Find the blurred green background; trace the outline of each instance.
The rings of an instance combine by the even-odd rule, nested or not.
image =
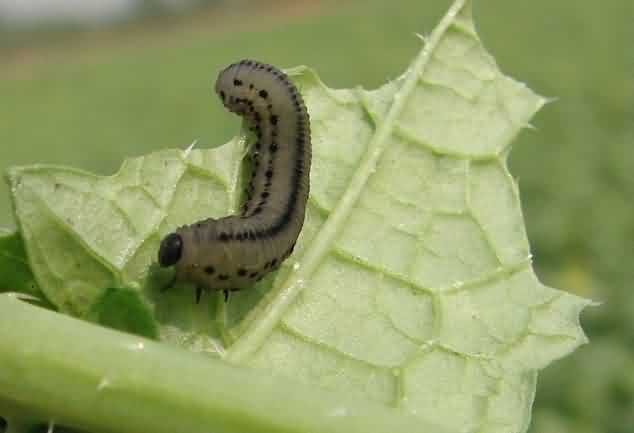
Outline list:
[[[314,67],[330,87],[377,86],[401,73],[420,46],[414,33],[429,33],[451,2],[447,0],[254,1],[200,1],[180,10],[161,1],[138,1],[136,9],[109,22],[34,21],[18,26],[0,16],[0,170],[12,165],[40,162],[77,166],[102,174],[113,173],[124,158],[168,147],[185,147],[195,140],[204,147],[225,143],[239,128],[239,119],[226,114],[210,90],[218,68],[243,57],[255,57],[286,68],[301,63]],[[634,53],[634,3],[630,0],[538,0],[523,2],[478,1],[474,10],[481,37],[504,71],[545,96],[559,98],[544,108],[533,121],[537,131],[525,131],[517,140],[511,158],[511,171],[518,179],[538,276],[547,284],[604,302],[602,306],[585,311],[582,321],[592,343],[546,369],[540,376],[531,433],[633,433],[634,429]],[[12,226],[7,187],[0,186],[0,226]]]

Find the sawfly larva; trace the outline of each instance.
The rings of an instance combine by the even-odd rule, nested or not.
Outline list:
[[[229,66],[220,73],[214,89],[228,110],[244,117],[246,124],[255,135],[256,140],[249,150],[252,166],[252,173],[245,192],[246,198],[240,214],[215,219],[211,218],[181,227],[164,237],[160,245],[158,259],[161,267],[175,266],[175,279],[193,283],[196,287],[196,301],[199,301],[202,290],[224,290],[226,298],[229,291],[247,288],[276,268],[291,254],[304,222],[306,204],[309,192],[309,181],[311,158],[311,141],[309,117],[304,101],[296,87],[282,71],[270,65],[251,60],[243,60]]]

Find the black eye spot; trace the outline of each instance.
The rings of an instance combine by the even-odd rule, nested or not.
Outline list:
[[[243,268],[239,268],[241,269],[238,269],[237,274],[239,276],[246,276],[247,274],[247,270]]]
[[[215,270],[213,266],[209,265],[204,268],[204,272],[209,275],[211,275],[215,273]]]
[[[278,145],[276,143],[272,143],[269,148],[272,153],[276,152],[278,149]]]
[[[260,90],[259,92],[259,96],[262,98],[267,98],[268,96],[268,92],[265,90]]]
[[[176,233],[170,233],[162,240],[159,251],[159,265],[162,267],[167,267],[176,264],[180,259],[182,255],[183,244],[181,236]]]
[[[233,83],[235,87],[236,86],[240,86],[242,85],[242,81],[238,79],[234,79]]]

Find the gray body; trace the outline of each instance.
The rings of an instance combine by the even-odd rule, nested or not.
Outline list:
[[[199,289],[226,290],[246,288],[280,265],[291,253],[302,227],[309,190],[311,151],[309,116],[301,95],[285,74],[272,66],[249,60],[244,60],[228,67],[220,73],[215,86],[215,91],[229,110],[242,116],[257,138],[249,151],[252,161],[253,171],[246,193],[246,199],[240,214],[217,219],[209,219],[178,228],[176,232],[182,240],[182,251],[175,265],[177,279],[194,283]]]

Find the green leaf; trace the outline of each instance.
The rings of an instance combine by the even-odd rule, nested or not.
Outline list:
[[[0,293],[5,292],[11,292],[17,295],[27,295],[22,299],[27,299],[35,301],[43,306],[52,307],[40,290],[29,265],[23,241],[19,232],[12,232],[4,229],[0,229]]]
[[[108,288],[92,307],[86,318],[107,327],[154,339],[158,338],[158,330],[152,312],[141,299],[138,291],[129,289],[115,288]]]
[[[333,90],[324,85],[312,70],[302,67],[289,71],[304,96],[310,113],[313,147],[310,196],[305,225],[294,254],[279,271],[251,289],[235,294],[226,305],[220,293],[209,296],[197,306],[191,286],[160,292],[170,278],[152,271],[160,237],[178,225],[235,212],[241,199],[241,163],[248,141],[243,137],[212,150],[164,151],[126,161],[116,176],[100,177],[64,167],[36,166],[13,168],[9,174],[16,214],[36,279],[49,299],[62,311],[84,317],[108,287],[129,287],[141,294],[151,307],[163,341],[223,359],[209,362],[223,372],[227,363],[238,365],[246,380],[229,384],[256,401],[248,409],[229,399],[222,405],[200,394],[206,409],[218,416],[214,426],[223,432],[235,427],[231,414],[269,408],[278,394],[256,388],[270,373],[287,387],[285,377],[312,389],[301,396],[321,408],[322,388],[384,409],[365,413],[370,425],[391,413],[455,431],[524,432],[528,427],[537,371],[586,341],[577,319],[588,301],[542,285],[533,272],[517,189],[505,163],[512,141],[546,100],[523,85],[503,75],[479,41],[474,28],[469,0],[457,0],[424,44],[423,49],[400,77],[376,90]],[[165,391],[165,407],[183,407],[177,395],[191,391],[189,382]],[[287,423],[281,431],[358,431],[316,421],[308,430]],[[296,415],[305,420],[322,419],[300,403]],[[148,407],[162,412],[150,391],[140,397]],[[124,375],[125,364],[116,362],[108,372]],[[274,431],[264,422],[251,425],[253,431]],[[433,431],[423,425],[399,431]],[[203,416],[193,408],[186,416]],[[139,380],[148,380],[139,367]],[[277,411],[281,423],[290,421]]]

